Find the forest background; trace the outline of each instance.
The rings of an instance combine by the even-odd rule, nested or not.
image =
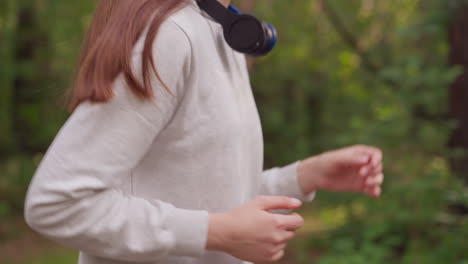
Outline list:
[[[243,11],[251,12],[276,26],[279,36],[279,44],[271,54],[263,58],[249,60],[252,84],[264,128],[266,166],[280,165],[328,150],[355,144],[371,144],[383,149],[386,179],[381,199],[375,200],[360,195],[319,192],[315,200],[300,211],[307,221],[305,226],[290,246],[283,263],[357,264],[366,263],[445,263],[468,264],[468,0],[397,0],[389,1],[365,0],[236,0],[235,4]],[[68,116],[63,99],[72,77],[82,37],[91,18],[96,0],[67,1],[59,0],[0,0],[0,263],[62,264],[76,263],[77,253],[41,239],[25,226],[22,215],[25,192],[36,167],[53,138]]]

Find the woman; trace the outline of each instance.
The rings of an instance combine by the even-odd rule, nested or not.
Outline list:
[[[144,0],[138,1],[100,0],[84,44],[72,99],[73,113],[57,135],[36,172],[28,191],[25,208],[25,218],[30,226],[48,238],[81,251],[79,263],[88,264],[121,263],[210,264],[237,264],[243,261],[258,262],[272,262],[280,259],[288,242],[304,221],[297,213],[286,215],[270,213],[270,210],[299,208],[302,201],[311,201],[317,189],[337,191],[359,191],[378,198],[383,177],[380,150],[366,146],[355,146],[308,158],[284,167],[263,171],[263,140],[258,114],[250,86],[244,56],[232,50],[225,42],[220,25],[204,13],[193,0]]]

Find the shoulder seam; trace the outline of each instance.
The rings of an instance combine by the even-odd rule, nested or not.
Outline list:
[[[166,20],[173,24],[183,33],[189,44],[190,47],[189,64],[188,66],[190,70],[192,68],[193,54],[193,45],[191,40],[189,36],[185,30],[170,16]],[[175,95],[177,99],[176,102],[175,108],[171,116],[167,119],[165,124],[163,128],[164,129],[170,124],[175,117],[180,105],[183,100],[182,98],[185,97],[187,87],[184,88],[184,93],[179,96]],[[186,81],[191,77],[187,76],[184,76],[184,78],[188,78],[184,80],[184,84],[186,87]]]
[[[184,30],[182,26],[181,26],[171,17],[169,17],[168,20],[172,22],[185,36],[187,39],[190,46],[190,59],[189,68],[193,67],[192,66],[193,52],[193,45],[191,40],[189,36],[185,30]]]

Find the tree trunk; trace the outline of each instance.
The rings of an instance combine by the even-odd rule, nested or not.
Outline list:
[[[15,15],[11,13],[12,9],[12,0],[0,0],[0,20],[4,22],[0,26],[0,60],[3,64],[0,68],[0,161],[3,157],[7,157],[14,149],[14,144],[12,143],[13,131],[11,119],[11,95],[13,91],[12,87],[13,67],[13,57],[11,53],[13,46],[14,26],[12,22]]]
[[[37,91],[41,84],[43,78],[40,67],[37,62],[37,57],[39,49],[45,42],[44,36],[37,24],[37,20],[34,5],[30,4],[20,4],[17,13],[17,23],[14,53],[14,63],[17,65],[13,80],[13,91],[11,97],[12,103],[11,117],[12,126],[14,130],[14,141],[18,152],[31,154],[35,154],[41,150],[35,146],[33,138],[37,132],[31,123],[37,110],[34,106],[38,104],[40,97]]]
[[[468,125],[468,6],[465,5],[459,9],[449,26],[450,58],[450,64],[463,67],[463,72],[453,83],[450,87],[449,94],[449,103],[450,107],[449,111],[451,119],[457,122],[457,126],[452,132],[449,142],[449,147],[457,153],[459,150],[463,150],[461,155],[454,155],[451,159],[451,165],[454,172],[462,177],[466,184],[468,184],[468,152]]]

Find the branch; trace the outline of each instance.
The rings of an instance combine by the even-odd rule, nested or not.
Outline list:
[[[372,74],[377,76],[380,72],[381,68],[372,61],[369,56],[367,52],[360,46],[358,41],[352,32],[348,29],[340,18],[336,11],[330,5],[327,0],[321,1],[323,9],[329,21],[343,41],[354,50],[354,51],[360,58],[365,69]],[[396,82],[390,79],[380,79],[386,84],[397,89],[398,85]]]

